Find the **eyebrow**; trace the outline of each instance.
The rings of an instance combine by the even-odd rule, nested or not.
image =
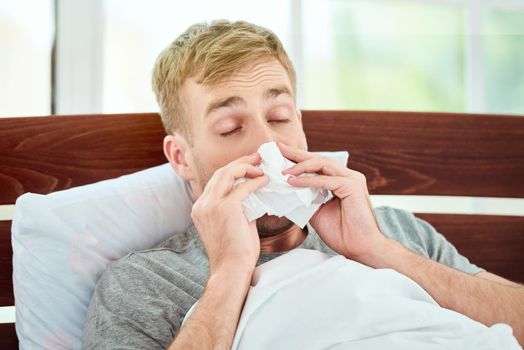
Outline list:
[[[210,114],[218,109],[225,107],[230,107],[236,105],[245,105],[246,103],[244,99],[238,96],[230,96],[232,97],[223,98],[210,103],[206,108],[205,117],[208,117]]]
[[[238,96],[229,96],[231,97],[222,98],[210,103],[207,107],[205,113],[205,117],[207,117],[212,113],[220,108],[236,106],[237,105],[246,105],[246,101],[242,97]],[[264,100],[273,99],[283,94],[287,94],[293,96],[288,87],[284,86],[279,86],[279,87],[266,90],[263,95]]]
[[[287,86],[284,85],[279,87],[270,89],[265,92],[264,95],[264,99],[276,98],[277,97],[282,94],[287,94],[291,96],[293,95],[291,93]]]

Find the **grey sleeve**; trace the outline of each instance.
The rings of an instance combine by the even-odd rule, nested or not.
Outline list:
[[[166,288],[160,286],[162,278],[142,264],[137,264],[128,256],[111,264],[104,273],[98,282],[88,310],[86,321],[84,329],[82,349],[166,349],[172,341],[181,322],[184,312],[173,301],[173,293],[177,295],[185,295],[190,303],[195,301],[193,297],[181,290],[166,293]],[[177,288],[171,284],[171,288]]]
[[[374,209],[377,220],[382,231],[385,235],[398,241],[411,250],[419,254],[438,262],[471,275],[473,275],[485,270],[480,268],[469,261],[466,257],[462,256],[452,244],[430,224],[426,221],[417,217],[409,211],[390,207],[379,207]]]
[[[428,253],[429,258],[456,269],[471,275],[474,275],[485,270],[472,263],[464,256],[460,254],[452,243],[451,243],[430,224],[426,221],[417,217],[412,214],[416,221],[417,225],[417,231],[421,238],[421,241]]]

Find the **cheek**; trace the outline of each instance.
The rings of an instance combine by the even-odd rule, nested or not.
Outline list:
[[[297,145],[298,147],[303,149],[306,150],[308,149],[307,141],[302,125],[303,124],[299,121],[297,126],[296,135]]]
[[[200,156],[196,151],[193,158],[194,169],[196,177],[198,180],[198,182],[202,189],[203,189],[209,180],[211,175],[210,176],[210,172],[207,168],[207,161]]]
[[[234,159],[238,158],[231,154],[230,146],[229,148],[219,145],[214,145],[208,144],[204,145],[200,144],[199,147],[194,149],[194,162],[198,177],[203,185],[207,183],[215,171],[224,166]]]
[[[302,132],[301,141],[301,145],[302,149],[307,150],[308,150],[308,147],[307,140],[303,131]]]

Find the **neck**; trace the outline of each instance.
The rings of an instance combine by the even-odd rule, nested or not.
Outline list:
[[[268,253],[281,252],[288,251],[295,248],[303,242],[308,234],[307,230],[307,226],[303,229],[293,224],[290,228],[280,233],[273,236],[260,238],[261,253]]]

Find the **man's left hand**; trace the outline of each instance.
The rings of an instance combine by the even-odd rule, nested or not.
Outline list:
[[[325,243],[335,251],[348,258],[367,264],[373,259],[373,252],[383,245],[387,244],[388,239],[381,233],[375,218],[370,200],[365,177],[362,173],[349,169],[332,159],[279,143],[279,148],[284,156],[297,164],[281,173],[291,175],[287,181],[291,186],[302,187],[322,188],[332,191],[334,198],[321,206],[311,219],[310,223]],[[317,176],[298,176],[304,173],[317,173]]]

